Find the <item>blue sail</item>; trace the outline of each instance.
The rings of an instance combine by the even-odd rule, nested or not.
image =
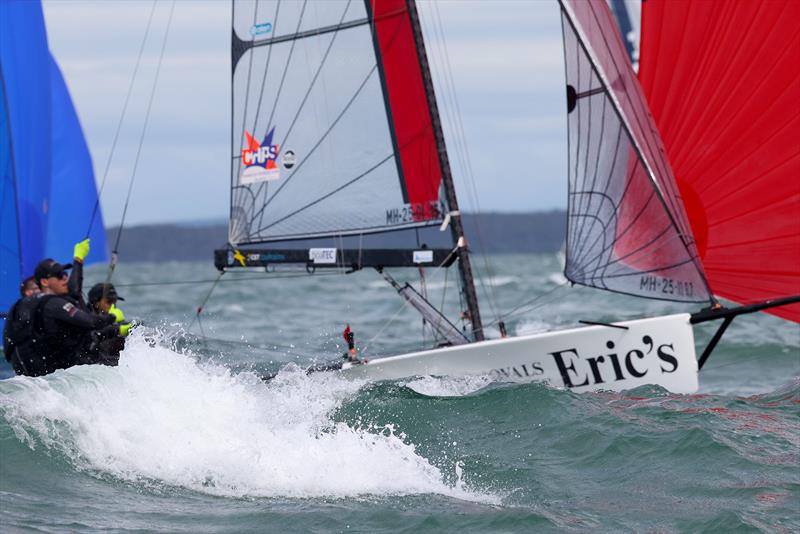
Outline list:
[[[70,97],[60,72],[49,51],[41,4],[33,1],[0,0],[0,312],[7,311],[19,295],[18,288],[22,279],[33,274],[34,265],[47,256],[66,262],[71,256],[74,243],[85,237],[97,197],[91,158]],[[106,246],[102,217],[98,212],[92,230],[92,253],[88,259],[92,261],[105,261]]]
[[[52,56],[50,62],[51,104],[51,159],[50,205],[47,228],[46,255],[63,261],[72,257],[74,244],[86,237],[90,224],[91,252],[85,263],[102,262],[107,260],[106,238],[102,215],[98,205],[97,213],[92,217],[98,200],[92,161],[77,114],[60,70]]]

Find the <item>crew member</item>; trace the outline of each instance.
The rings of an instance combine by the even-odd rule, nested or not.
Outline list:
[[[15,306],[15,317],[8,317],[14,322],[13,334],[10,339],[13,350],[8,356],[16,373],[31,376],[39,376],[79,364],[98,363],[97,355],[91,351],[93,343],[119,335],[127,335],[131,325],[123,323],[117,324],[114,316],[107,314],[93,314],[81,309],[79,301],[69,295],[67,270],[73,265],[63,265],[47,258],[37,265],[34,277],[42,293],[21,300]]]
[[[95,313],[112,315],[115,319],[115,323],[123,323],[125,320],[124,313],[116,305],[117,301],[124,301],[124,298],[118,295],[113,284],[109,283],[98,283],[91,288],[88,294],[88,306],[90,311]],[[95,349],[98,355],[99,363],[107,365],[117,365],[120,353],[124,348],[125,342],[124,336],[117,335],[107,339],[97,341]]]
[[[15,349],[13,342],[11,341],[15,334],[14,327],[19,323],[18,310],[17,306],[23,299],[38,294],[40,290],[33,276],[24,279],[20,286],[20,292],[21,298],[12,306],[7,315],[3,331],[3,350],[6,360],[13,365],[12,359],[12,355]]]
[[[367,363],[367,359],[360,360],[358,354],[355,344],[354,337],[354,333],[351,329],[349,324],[347,324],[345,329],[342,333],[344,338],[348,345],[348,351],[342,355],[342,358],[354,364],[358,364]]]
[[[23,280],[20,286],[20,290],[21,298],[29,297],[41,292],[33,276],[30,276]]]

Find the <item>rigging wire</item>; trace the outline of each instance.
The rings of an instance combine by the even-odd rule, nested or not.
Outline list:
[[[551,297],[557,291],[564,288],[571,282],[565,281],[550,290],[531,299],[517,306],[494,321],[486,324],[484,328],[491,326],[507,319],[510,317],[537,309],[552,302],[552,299],[546,300],[534,306],[531,305],[535,304],[538,301],[547,297]],[[529,309],[528,306],[532,306]]]
[[[379,331],[367,342],[361,352],[363,354],[365,353],[370,344],[376,340],[383,332],[397,317],[404,308],[408,305],[411,306],[404,298],[400,307],[393,315],[390,319],[386,321]],[[428,277],[429,279],[434,278],[443,270],[446,277],[448,270],[445,266],[453,255],[457,254],[458,246],[457,244],[456,246],[440,264],[433,268],[432,275]],[[461,309],[463,309],[463,297],[462,292],[459,292],[459,297],[462,301],[462,305]]]
[[[221,270],[215,281],[212,283],[210,288],[205,297],[197,308],[195,316],[188,328],[189,332],[193,326],[195,321],[197,321],[199,325],[204,338],[206,337],[203,331],[202,324],[200,321],[200,316],[206,303],[207,303],[216,287],[225,273],[226,272]]]
[[[100,202],[108,176],[115,149],[126,113],[141,61],[146,42],[149,34],[156,6],[156,0],[154,0],[151,9],[145,31],[128,88],[121,114],[119,119],[105,167],[101,184],[86,233],[86,238],[88,238],[99,208]]]
[[[367,342],[364,346],[360,351],[362,355],[366,354],[366,353],[373,342],[378,339],[387,327],[394,322],[394,321],[400,314],[405,308],[407,304],[404,299],[399,307],[389,320],[387,320],[377,333],[371,338]]]
[[[245,88],[243,116],[241,132],[239,139],[239,146],[242,146],[245,139],[248,106],[249,102],[252,68],[255,54],[251,51],[248,62],[247,74]],[[233,186],[233,170],[232,168],[231,210],[233,210],[233,196],[236,195],[236,205],[240,205],[241,195],[243,194],[240,190],[236,192]],[[235,154],[235,141],[233,137],[234,133],[234,122],[235,118],[232,108],[231,119],[231,149]],[[257,23],[258,9],[259,3],[255,2],[252,24],[254,28]],[[236,64],[233,65],[234,73],[232,81],[232,86],[234,85]],[[236,3],[232,1],[232,5],[235,14]],[[236,87],[232,87],[232,97],[234,92]],[[250,192],[249,186],[246,191]],[[236,31],[234,26],[233,31]]]
[[[155,76],[148,103],[130,180],[122,215],[114,246],[104,289],[104,297],[107,286],[110,282],[117,263],[117,256],[122,233],[124,226],[140,157],[155,94],[162,64],[168,36],[175,8],[176,0],[173,0],[170,9],[164,36],[156,69]]]
[[[439,76],[440,84],[444,90],[443,108],[454,133],[453,138],[456,156],[464,175],[469,199],[476,211],[480,213],[480,203],[465,134],[458,97],[456,90],[440,12],[437,3],[432,3],[432,9],[435,16],[431,18],[435,21],[429,26],[434,28],[428,32],[438,36],[432,41],[436,46],[432,48],[438,53],[438,58],[434,55],[440,65],[440,70],[443,74]],[[486,296],[493,314],[496,319],[499,315],[493,283],[493,270],[485,253],[480,256],[489,279],[488,284],[478,272],[478,281]],[[480,224],[476,221],[476,237],[481,250],[486,251],[484,239],[481,231]]]

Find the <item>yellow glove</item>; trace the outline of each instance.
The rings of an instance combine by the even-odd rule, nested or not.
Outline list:
[[[136,321],[132,321],[132,322],[120,324],[119,327],[119,336],[126,337],[132,329],[139,325]]]
[[[90,241],[88,238],[74,245],[74,258],[82,263],[89,254],[90,246]]]
[[[115,320],[115,323],[122,323],[125,319],[123,312],[113,304],[112,304],[108,311],[110,315],[114,316]]]

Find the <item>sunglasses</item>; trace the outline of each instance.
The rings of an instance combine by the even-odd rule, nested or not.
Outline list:
[[[63,279],[68,278],[69,274],[65,271],[61,271],[61,272],[52,274],[47,278],[56,278]]]

